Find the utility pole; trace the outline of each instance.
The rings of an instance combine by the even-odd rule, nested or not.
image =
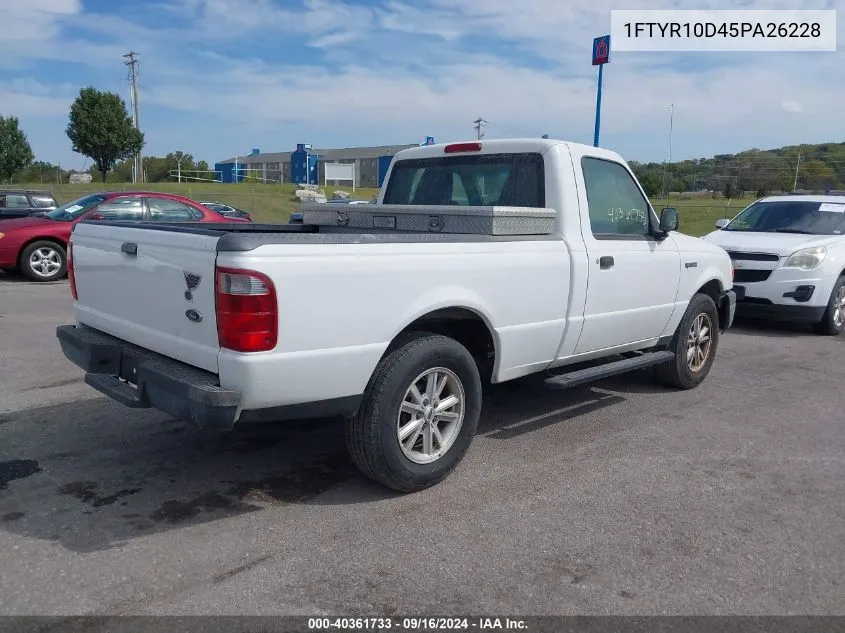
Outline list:
[[[477,140],[481,140],[484,136],[482,129],[483,126],[488,124],[488,122],[479,116],[474,122],[474,127],[476,131],[476,136]]]
[[[801,153],[799,151],[796,167],[793,188],[793,192],[797,190],[797,185],[798,175],[801,157]]]
[[[137,81],[138,74],[137,69],[138,61],[136,52],[130,50],[130,52],[122,56],[127,60],[123,63],[129,67],[129,79],[131,83],[132,91],[132,99],[134,111],[134,122],[136,129],[140,130],[139,105]],[[135,164],[135,182],[144,182],[145,178],[142,159],[142,154],[140,149],[134,160]]]
[[[669,109],[670,114],[669,137],[669,151],[668,162],[664,164],[663,179],[663,196],[665,196],[669,193],[666,190],[667,171],[668,167],[672,160],[672,144],[673,122],[673,116],[674,108],[673,104],[670,104]]]
[[[177,158],[177,179],[178,183],[181,183],[181,166],[182,158],[180,157],[181,158]]]

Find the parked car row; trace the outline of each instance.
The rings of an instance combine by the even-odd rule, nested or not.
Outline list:
[[[249,214],[234,208],[238,214],[227,214],[182,196],[153,192],[105,192],[88,195],[63,205],[0,221],[0,270],[6,272],[19,271],[31,280],[45,282],[58,280],[67,274],[67,245],[74,226],[82,220],[111,220],[135,222],[175,223],[250,222]],[[7,202],[12,193],[3,192]]]

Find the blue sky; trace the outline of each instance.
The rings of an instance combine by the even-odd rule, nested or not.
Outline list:
[[[487,138],[542,135],[592,143],[597,70],[589,64],[592,37],[609,32],[611,8],[836,8],[834,1],[667,0],[347,0],[0,0],[0,114],[18,116],[38,159],[61,163],[66,168],[88,167],[84,158],[73,153],[64,131],[70,103],[83,85],[117,92],[129,103],[129,86],[122,55],[132,49],[140,54],[141,126],[147,138],[146,155],[182,150],[211,163],[251,150],[288,151],[299,141],[329,147],[421,142],[429,134],[439,141],[464,139],[473,136],[472,120],[481,115],[488,121]],[[665,160],[668,153],[669,103],[674,103],[673,159],[694,158],[755,147],[768,148],[800,142],[844,141],[845,58],[841,50],[834,53],[693,53],[670,55],[616,52],[605,69],[601,143],[632,160]]]

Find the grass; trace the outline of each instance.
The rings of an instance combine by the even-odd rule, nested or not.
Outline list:
[[[715,221],[721,218],[731,218],[753,201],[752,198],[726,200],[721,198],[715,199],[706,198],[690,199],[662,199],[652,198],[651,203],[658,215],[663,207],[673,207],[678,209],[680,220],[680,232],[694,236],[699,237],[715,230]]]
[[[89,184],[33,185],[14,185],[19,188],[50,189],[61,205],[90,193],[107,190],[114,191],[139,189],[172,193],[186,196],[195,200],[218,201],[243,209],[251,213],[256,222],[286,223],[292,212],[298,210],[298,199],[294,196],[295,184],[275,185],[271,184],[153,183],[137,186],[130,184],[94,183]],[[651,203],[659,215],[661,209],[666,206],[677,207],[680,217],[680,231],[689,235],[700,236],[713,230],[715,221],[720,218],[731,218],[750,203],[752,199],[734,199],[730,200],[683,196],[666,199],[652,199]],[[340,190],[349,193],[352,199],[370,200],[377,195],[378,189],[358,189],[354,192],[348,187],[329,187],[324,189],[329,199],[334,191]]]

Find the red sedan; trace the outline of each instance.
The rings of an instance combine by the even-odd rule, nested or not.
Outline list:
[[[18,270],[33,281],[54,281],[66,275],[66,248],[74,225],[81,220],[100,220],[154,222],[220,222],[224,223],[245,222],[249,220],[223,216],[185,197],[161,193],[143,192],[104,192],[86,196],[41,215],[14,219],[0,220],[0,270],[9,271]]]

